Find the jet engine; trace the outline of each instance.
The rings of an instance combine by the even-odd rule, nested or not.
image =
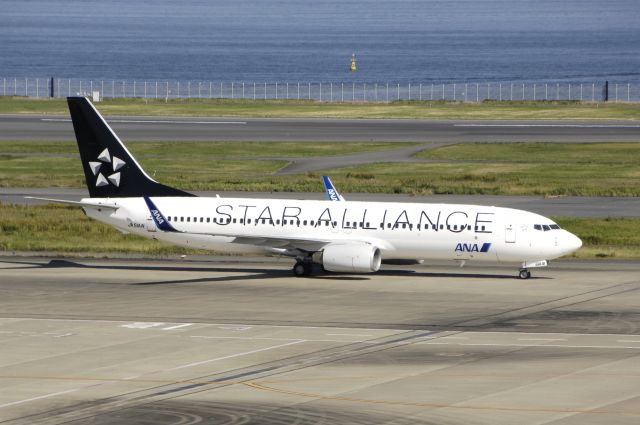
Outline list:
[[[320,262],[326,271],[357,273],[369,273],[378,271],[381,264],[381,256],[380,249],[368,243],[358,243],[352,242],[350,243],[333,243],[326,246],[321,253],[321,257]]]

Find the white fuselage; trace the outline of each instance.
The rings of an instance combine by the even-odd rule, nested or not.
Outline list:
[[[187,247],[228,252],[266,252],[296,255],[292,250],[280,248],[276,241],[296,239],[304,250],[304,240],[332,242],[367,242],[379,248],[383,259],[418,259],[465,260],[522,263],[553,259],[574,252],[582,244],[576,236],[559,228],[549,219],[537,214],[515,209],[473,205],[367,202],[346,201],[340,202],[301,200],[183,197],[154,197],[153,201],[159,210],[177,232],[165,232],[156,227],[143,198],[89,199],[93,202],[101,202],[118,205],[118,209],[85,209],[89,216],[124,231]]]

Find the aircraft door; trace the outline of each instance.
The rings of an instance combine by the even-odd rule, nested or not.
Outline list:
[[[505,227],[505,242],[508,243],[515,243],[516,241],[516,229],[514,225],[512,224],[507,224]]]
[[[157,230],[156,226],[152,218],[149,215],[146,220],[146,230],[149,232],[156,232]]]

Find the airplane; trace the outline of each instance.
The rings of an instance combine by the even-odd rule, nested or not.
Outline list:
[[[332,201],[346,201],[343,197],[335,188],[333,184],[328,176],[322,176],[323,184],[327,198],[327,200]]]
[[[132,233],[185,247],[236,253],[257,253],[282,255],[296,259],[292,271],[296,277],[311,276],[314,263],[320,264],[323,270],[341,273],[373,273],[380,269],[382,261],[456,260],[462,266],[468,261],[514,264],[519,270],[517,276],[523,280],[532,277],[529,269],[548,266],[548,261],[575,252],[582,244],[581,240],[546,217],[522,210],[489,206],[434,203],[418,203],[308,200],[202,197],[156,182],[142,168],[89,100],[83,97],[69,97],[67,100],[90,197],[77,201],[37,198],[81,207],[87,216],[112,226],[123,232]]]

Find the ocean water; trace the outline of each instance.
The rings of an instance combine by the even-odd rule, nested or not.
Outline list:
[[[0,0],[0,77],[100,78],[281,82],[381,82],[574,81],[603,81],[640,82],[640,0],[331,0],[216,0],[186,1],[164,0],[135,1],[125,0]],[[357,73],[348,72],[352,52],[356,54],[358,67]]]

